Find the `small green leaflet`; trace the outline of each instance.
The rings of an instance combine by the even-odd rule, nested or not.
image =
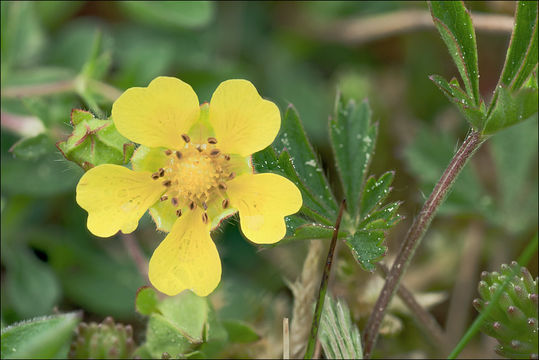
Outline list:
[[[377,134],[377,125],[371,124],[371,119],[372,113],[367,101],[364,101],[358,105],[352,99],[346,104],[342,97],[338,96],[336,100],[335,114],[330,120],[329,125],[331,142],[340,179],[346,196],[348,212],[352,218],[356,218],[358,212],[361,188],[373,155]]]
[[[480,102],[478,60],[475,32],[472,23],[470,14],[462,1],[428,1],[429,6],[433,20],[453,59],[463,80],[466,91],[473,104],[478,106]]]

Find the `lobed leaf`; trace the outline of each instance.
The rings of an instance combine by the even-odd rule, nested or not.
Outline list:
[[[381,244],[385,238],[385,232],[380,230],[359,230],[345,240],[346,243],[350,248],[357,261],[366,270],[371,272],[375,270],[375,263],[383,257],[387,251],[387,247]]]
[[[462,1],[428,1],[429,6],[433,20],[453,59],[463,80],[466,91],[471,100],[473,105],[478,106],[480,105],[478,59],[475,33],[470,14]]]
[[[331,142],[341,183],[347,200],[347,206],[349,215],[355,219],[359,211],[361,190],[374,151],[377,133],[377,125],[371,125],[371,119],[372,113],[367,100],[358,105],[351,99],[347,104],[342,97],[338,96],[336,100],[335,112],[329,123],[330,135]]]
[[[152,288],[148,286],[143,286],[137,290],[135,301],[135,305],[136,311],[143,315],[149,315],[153,313],[159,313],[158,306],[158,300],[156,291]]]
[[[260,339],[260,336],[247,324],[241,321],[237,320],[223,320],[223,325],[226,330],[228,334],[228,338],[230,342],[239,343],[247,343],[256,341]]]
[[[381,175],[379,179],[377,179],[373,176],[369,177],[367,180],[363,190],[360,209],[360,218],[364,218],[379,206],[384,201],[391,191],[391,185],[393,181],[395,173],[394,171],[389,171]]]

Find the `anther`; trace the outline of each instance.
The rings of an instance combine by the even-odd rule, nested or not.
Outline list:
[[[165,174],[165,170],[162,168],[160,168],[158,172],[159,173],[159,177],[163,177]]]
[[[165,187],[169,187],[171,184],[171,180],[165,180],[163,183],[163,184]]]
[[[172,153],[173,152],[169,149],[165,150],[164,152],[166,156],[170,156]]]
[[[181,159],[182,157],[182,155],[180,151],[176,151],[175,154],[178,159]]]
[[[219,183],[218,187],[220,188],[218,189],[225,190],[227,189],[227,187],[225,183]]]
[[[196,150],[198,150],[198,152],[202,152],[203,150],[199,145],[198,147],[197,145]]]
[[[157,172],[155,173],[154,173],[151,175],[152,179],[156,180],[159,179],[159,173]]]
[[[171,197],[171,202],[174,207],[178,206],[178,202],[177,198],[173,197],[172,199]]]
[[[204,210],[207,210],[207,206],[206,202],[202,202],[202,206]]]
[[[184,141],[184,142],[189,143],[190,141],[190,137],[186,134],[182,134],[181,136]]]
[[[220,150],[218,149],[214,149],[210,151],[210,155],[212,156],[216,156],[220,154]]]
[[[205,211],[202,215],[202,219],[203,223],[207,224],[208,222],[208,216],[206,212]]]
[[[222,206],[224,210],[225,209],[227,208],[229,204],[229,200],[228,199],[224,199],[222,202]]]
[[[229,161],[231,159],[230,155],[226,154],[225,153],[224,157],[226,161]]]
[[[214,137],[208,137],[207,142],[210,144],[217,144],[217,139]]]
[[[183,210],[180,209],[176,210],[176,214],[178,218],[179,217],[182,215],[182,211]]]
[[[231,172],[228,177],[230,180],[234,179],[236,175],[235,172]]]
[[[163,195],[162,197],[161,195],[160,201],[165,201],[169,198],[168,197],[167,195]]]
[[[194,201],[190,201],[189,204],[189,206],[190,210],[194,210],[196,207],[196,203]]]

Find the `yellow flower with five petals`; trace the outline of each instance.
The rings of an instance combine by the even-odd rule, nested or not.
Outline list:
[[[275,104],[260,97],[255,87],[247,80],[228,80],[219,85],[208,104],[199,105],[198,98],[191,86],[178,79],[170,77],[157,77],[145,88],[136,87],[128,89],[113,103],[112,117],[118,131],[132,141],[140,144],[132,159],[132,170],[122,166],[109,164],[97,166],[84,174],[77,185],[76,198],[78,204],[88,212],[87,228],[98,237],[109,237],[118,232],[131,233],[137,228],[139,219],[149,209],[158,229],[169,233],[153,253],[149,265],[149,278],[154,287],[169,296],[190,288],[199,296],[206,296],[216,288],[221,279],[221,263],[216,247],[209,234],[226,217],[239,212],[241,230],[248,239],[257,244],[272,244],[283,238],[286,232],[284,217],[298,211],[302,204],[301,194],[295,185],[284,177],[272,173],[254,174],[250,155],[272,144],[280,128],[280,112]]]

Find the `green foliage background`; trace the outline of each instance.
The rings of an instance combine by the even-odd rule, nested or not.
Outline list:
[[[296,108],[340,200],[343,191],[338,186],[336,165],[332,160],[327,118],[333,111],[337,87],[345,100],[368,98],[379,129],[376,150],[370,173],[378,177],[389,170],[396,170],[389,201],[403,201],[399,213],[408,218],[392,230],[386,245],[392,255],[414,215],[436,182],[469,125],[427,77],[436,73],[450,79],[458,73],[435,29],[397,35],[362,44],[343,44],[321,36],[316,30],[338,21],[404,9],[428,9],[425,2],[232,2],[216,3],[162,2],[149,7],[145,2],[99,2],[69,1],[19,2],[1,1],[1,84],[2,88],[1,179],[1,267],[2,327],[35,316],[82,309],[86,320],[102,320],[106,315],[134,326],[136,336],[144,330],[144,319],[135,313],[135,292],[144,282],[119,237],[104,239],[94,238],[85,227],[86,214],[75,202],[75,186],[83,170],[63,158],[54,143],[68,137],[71,109],[78,108],[110,115],[111,101],[96,84],[108,84],[120,90],[148,84],[157,75],[175,76],[192,85],[201,102],[208,101],[219,82],[232,78],[250,79],[264,97],[274,101],[284,114],[290,102]],[[418,290],[451,292],[471,227],[479,227],[482,246],[478,261],[481,269],[492,269],[515,258],[537,229],[537,117],[495,135],[464,170],[427,237],[433,238],[420,251],[408,276]],[[261,251],[243,239],[234,220],[213,235],[223,261],[223,280],[211,301],[221,319],[238,320],[251,324],[265,341],[219,351],[219,356],[271,355],[270,345],[280,348],[280,318],[290,315],[292,296],[284,279],[294,280],[301,271],[307,243],[298,241]],[[510,33],[477,33],[481,96],[490,98],[502,67]],[[362,271],[345,247],[341,248],[334,291],[347,300],[354,320],[366,321],[361,309],[369,301],[361,296],[361,287],[372,274]],[[381,356],[403,355],[424,342],[409,316],[400,314],[404,325],[414,330],[380,341]],[[23,85],[60,84],[77,79],[74,89],[46,96],[12,96],[9,90]],[[147,215],[142,220],[135,235],[148,257],[162,238]],[[472,11],[513,15],[513,5],[504,3],[469,2]],[[448,306],[446,302],[433,310],[436,317],[444,324]],[[8,125],[21,119],[30,124],[25,128]],[[22,139],[26,142],[22,152],[13,146]],[[430,268],[435,274],[426,279],[420,274]],[[472,351],[485,351],[478,343]],[[41,136],[28,139],[44,129]],[[536,264],[529,269],[537,275]],[[478,280],[479,272],[469,275]]]

